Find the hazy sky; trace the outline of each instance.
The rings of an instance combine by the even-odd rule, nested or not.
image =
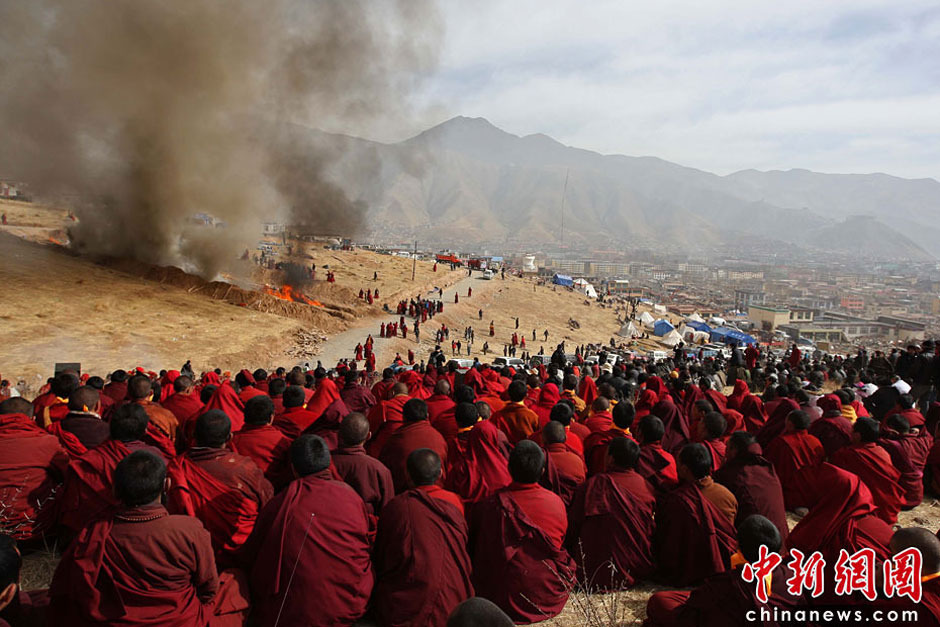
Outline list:
[[[564,143],[603,152],[655,156],[722,174],[746,168],[769,169],[805,168],[827,172],[885,172],[907,177],[940,177],[940,4],[935,0],[854,1],[792,0],[785,2],[710,0],[645,2],[621,0],[444,0],[445,41],[438,73],[426,83],[421,100],[439,107],[432,116],[437,122],[453,115],[481,116],[513,134],[545,133]]]

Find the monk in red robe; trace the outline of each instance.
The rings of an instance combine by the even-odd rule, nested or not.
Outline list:
[[[511,483],[508,467],[508,458],[511,447],[505,435],[488,420],[481,420],[477,406],[472,403],[459,403],[455,409],[458,432],[457,436],[448,443],[448,449],[445,487],[459,495],[463,500],[466,508],[490,496]]]
[[[554,617],[563,610],[576,576],[574,562],[563,546],[567,525],[567,517],[563,503],[558,496],[537,485],[545,463],[544,452],[533,441],[518,442],[510,457],[509,468],[514,483],[473,507],[470,544],[473,567],[473,583],[477,594],[492,601],[518,623],[532,623]]]
[[[391,473],[383,463],[367,454],[364,446],[370,435],[368,421],[362,413],[352,412],[344,418],[339,432],[340,447],[332,452],[332,460],[337,474],[359,494],[365,503],[370,514],[378,517],[385,506],[395,495],[394,485]]]
[[[761,546],[769,552],[781,552],[783,544],[778,530],[765,516],[753,515],[743,521],[737,531],[737,542],[740,550],[735,556],[736,565],[732,569],[708,577],[701,585],[690,591],[663,591],[653,594],[647,604],[647,618],[644,627],[674,627],[687,626],[720,627],[746,624],[748,616],[760,616],[762,611],[772,613],[777,608],[792,611],[804,603],[802,597],[791,595],[787,590],[787,580],[793,576],[785,558],[762,584],[766,586],[767,600],[762,602],[757,596],[755,583],[745,581],[742,576],[743,564],[759,561]],[[765,624],[778,624],[774,621]]]
[[[761,448],[752,434],[745,432],[735,432],[728,441],[725,463],[714,474],[715,481],[726,487],[735,497],[738,503],[736,526],[752,515],[757,514],[765,517],[774,522],[785,544],[789,534],[782,486],[772,464],[762,456]]]
[[[260,395],[249,399],[244,410],[245,424],[241,430],[232,435],[232,448],[239,454],[250,458],[276,490],[286,486],[292,478],[287,455],[291,441],[283,432],[272,425],[274,414],[274,403],[267,395]]]
[[[179,422],[174,414],[168,410],[153,402],[153,386],[151,381],[148,377],[141,375],[135,375],[128,383],[128,397],[129,401],[143,407],[148,416],[150,424],[157,429],[172,442],[176,441],[178,433]]]
[[[71,393],[82,385],[76,373],[68,372],[62,372],[52,380],[49,392],[36,398],[33,403],[33,417],[40,426],[45,428],[54,422],[62,419],[68,412],[68,399]]]
[[[238,397],[245,404],[249,399],[266,393],[256,387],[256,381],[253,374],[248,369],[244,369],[236,374],[235,381],[239,388]]]
[[[917,624],[930,627],[940,627],[940,539],[927,529],[912,527],[895,530],[890,542],[890,548],[893,555],[912,549],[917,549],[922,557],[921,570],[916,575],[920,577],[922,594],[921,601],[916,603],[906,596],[896,595],[890,598],[881,598],[876,600],[873,605],[884,612],[895,611],[904,616],[904,612],[913,612],[917,619]]]
[[[116,370],[110,374],[109,381],[103,388],[103,393],[107,395],[118,404],[123,403],[127,396],[127,389],[128,375],[126,371],[122,370]]]
[[[720,391],[713,389],[712,382],[708,377],[702,377],[699,381],[699,388],[701,389],[705,399],[711,404],[713,411],[724,413],[727,409],[727,404],[726,397]]]
[[[668,394],[664,394],[659,401],[653,408],[651,414],[661,419],[665,430],[662,445],[665,450],[675,453],[691,440],[691,433],[689,429],[688,420]]]
[[[892,463],[901,473],[899,483],[905,495],[905,504],[903,509],[909,509],[917,506],[923,501],[924,491],[924,472],[928,456],[932,447],[933,439],[927,432],[913,432],[907,421],[898,413],[887,418],[878,444],[889,453]]]
[[[292,384],[283,392],[282,399],[285,412],[275,417],[273,425],[284,433],[287,437],[292,439],[296,437],[320,418],[320,414],[307,410],[306,405],[304,388]]]
[[[565,400],[555,405],[550,414],[551,422],[559,422],[565,429],[565,447],[569,451],[584,460],[584,449],[583,438],[590,436],[591,432],[582,424],[574,422],[575,413],[569,401]],[[538,431],[532,434],[529,439],[544,447],[545,441],[543,437],[545,425]]]
[[[174,380],[173,385],[174,393],[161,403],[163,407],[173,413],[180,425],[186,425],[190,419],[194,420],[197,415],[202,412],[204,405],[195,390],[192,378],[186,375],[181,375]]]
[[[136,404],[126,404],[116,410],[109,425],[111,438],[70,463],[59,498],[59,521],[61,526],[72,533],[77,533],[89,522],[95,519],[117,503],[113,493],[113,479],[114,471],[120,461],[136,450],[145,450],[158,455],[162,452],[142,442],[150,422],[144,408]]]
[[[702,444],[685,445],[679,457],[678,469],[681,482],[676,489],[661,496],[656,512],[656,530],[652,540],[660,579],[668,584],[683,587],[699,582],[710,576],[727,570],[736,544],[733,522],[736,514],[737,504],[732,494],[725,488],[714,482],[710,476],[711,460],[707,449]]]
[[[511,383],[507,390],[509,402],[493,416],[494,423],[500,430],[504,432],[510,441],[515,444],[529,437],[540,429],[541,423],[537,404],[535,412],[524,405],[528,389],[524,381],[516,380]],[[556,398],[558,389],[552,384],[547,384],[542,391],[542,397],[551,396],[552,392],[546,392],[546,389],[553,390]],[[550,412],[550,407],[545,413],[547,418]],[[555,398],[555,403],[559,399]]]
[[[785,431],[787,423],[787,418],[791,412],[800,410],[799,404],[794,400],[789,397],[789,388],[783,384],[777,387],[777,397],[773,402],[772,408],[768,402],[768,420],[755,434],[758,442],[762,447],[766,448],[770,442]]]
[[[654,415],[647,415],[640,419],[637,437],[640,448],[640,456],[637,466],[637,472],[647,480],[659,494],[672,489],[678,484],[678,477],[677,466],[673,455],[663,449],[662,442],[664,435],[664,427],[662,421]]]
[[[871,418],[858,418],[853,427],[853,444],[842,448],[830,459],[833,464],[857,475],[871,491],[874,502],[878,507],[878,515],[889,524],[896,522],[898,513],[905,504],[905,495],[900,483],[901,473],[892,463],[891,458],[887,451],[878,444],[880,433],[878,422]]]
[[[712,473],[716,471],[724,461],[726,452],[726,445],[723,439],[727,425],[724,415],[716,411],[709,411],[697,425],[694,434],[694,439],[707,447],[713,461]]]
[[[841,411],[842,405],[840,400],[835,394],[827,394],[817,400],[817,406],[824,411],[821,417],[811,423],[808,432],[819,440],[825,450],[826,456],[831,459],[837,450],[851,443],[852,435],[852,423],[843,416]]]
[[[537,403],[530,409],[537,414],[539,426],[542,426],[550,420],[550,413],[552,408],[559,402],[561,397],[556,384],[552,382],[548,382],[541,387],[539,399]]]
[[[599,396],[594,401],[591,406],[590,412],[583,422],[584,426],[588,428],[591,433],[604,432],[611,428],[613,424],[613,420],[610,409],[611,405],[609,399],[603,396]]]
[[[306,403],[306,410],[320,417],[331,404],[341,399],[340,393],[336,383],[323,372],[318,372],[316,379],[316,387],[313,397]]]
[[[35,424],[32,418],[32,404],[20,397],[12,397],[0,403],[0,500],[5,504],[0,510],[0,526],[5,532],[20,540],[30,540],[42,536],[51,526],[54,521],[55,499],[56,488],[62,481],[70,459],[56,437]]]
[[[585,459],[588,469],[588,475],[592,476],[605,471],[608,458],[608,445],[614,438],[626,438],[633,439],[630,431],[635,418],[635,410],[633,404],[628,401],[622,401],[614,407],[612,412],[613,422],[612,426],[606,431],[591,433],[584,441]]]
[[[819,440],[807,432],[810,419],[807,413],[797,409],[789,414],[784,433],[778,436],[767,446],[765,456],[773,465],[783,487],[784,502],[787,509],[792,511],[800,507],[806,507],[809,499],[810,486],[806,485],[804,481],[805,476],[800,471],[804,468],[818,465],[825,460],[825,452]]]
[[[792,530],[788,542],[788,547],[798,549],[809,557],[814,551],[820,551],[827,564],[835,564],[842,550],[852,554],[863,548],[873,549],[878,563],[890,556],[891,527],[877,516],[877,508],[867,487],[856,475],[828,463],[824,463],[818,466],[805,468],[802,472],[806,475],[805,481],[812,489],[808,505],[809,511]],[[818,599],[819,604],[840,601],[844,604],[847,600],[834,594],[833,570],[827,567],[824,595]]]
[[[244,546],[241,554],[249,570],[253,602],[252,616],[258,625],[274,625],[279,619],[281,625],[305,625],[315,627],[351,625],[365,614],[373,587],[374,577],[370,555],[371,537],[368,512],[362,498],[348,484],[333,479],[330,470],[330,453],[325,442],[316,435],[303,434],[292,444],[290,453],[292,465],[298,478],[271,500],[258,517],[255,529]]]
[[[380,623],[391,627],[442,625],[458,604],[473,595],[470,558],[467,551],[468,529],[462,510],[440,495],[441,490],[436,485],[441,475],[441,459],[430,449],[418,449],[410,454],[407,463],[410,489],[393,499],[383,511],[379,520],[374,551],[376,578],[373,601]]]
[[[621,437],[610,440],[608,447],[609,461],[605,464],[606,471],[592,477],[578,489],[571,504],[567,546],[579,563],[579,580],[593,590],[627,589],[653,573],[651,540],[653,535],[656,500],[651,487],[635,470],[639,457],[639,445],[631,439]]]
[[[897,407],[892,410],[889,410],[885,418],[895,414],[899,414],[908,421],[911,428],[922,428],[925,424],[925,417],[919,410],[914,407],[915,399],[909,394],[903,394],[898,397]],[[882,420],[882,427],[886,423]]]
[[[166,476],[166,466],[161,458],[147,451],[137,451],[124,458],[114,469],[114,491],[121,504],[115,513],[97,519],[84,529],[63,554],[50,585],[50,624],[83,626],[104,624],[132,626],[159,625],[206,625],[213,621],[217,624],[242,625],[249,605],[233,572],[218,574],[208,533],[196,518],[170,515],[160,502]]]
[[[50,425],[49,430],[59,436],[63,446],[74,456],[76,452],[80,455],[89,449],[99,445],[109,437],[109,428],[107,423],[102,420],[100,413],[100,396],[97,390],[89,386],[82,386],[70,393],[68,406],[69,411],[64,418]],[[78,441],[81,446],[75,446],[74,440]]]
[[[430,425],[427,418],[427,405],[422,399],[411,399],[403,407],[401,427],[389,436],[381,450],[379,460],[391,471],[396,493],[404,491],[407,487],[406,461],[411,452],[420,448],[427,448],[436,452],[446,464],[447,456],[447,444],[439,432]]]
[[[372,386],[371,391],[373,395],[377,400],[379,402],[389,399],[393,387],[397,381],[394,375],[394,371],[390,368],[385,368],[383,372],[383,378]]]
[[[367,416],[369,421],[372,438],[367,446],[368,453],[374,457],[378,457],[388,438],[402,427],[404,406],[411,398],[408,393],[407,384],[397,381],[390,390],[391,397],[378,403],[372,409]]]
[[[445,425],[438,426],[438,420],[444,417],[445,413],[450,412],[451,418],[456,404],[451,397],[451,384],[445,379],[437,380],[434,386],[433,395],[426,399],[429,411],[429,421],[449,440],[452,435],[449,423]]]
[[[355,412],[366,414],[377,402],[371,391],[365,386],[358,383],[359,373],[357,371],[351,370],[344,375],[345,386],[340,391],[340,395],[344,403],[351,412]]]
[[[567,507],[571,502],[578,487],[587,479],[587,469],[582,457],[568,450],[565,444],[566,432],[563,426],[557,422],[551,421],[542,429],[546,459],[546,470],[539,484],[560,496]]]

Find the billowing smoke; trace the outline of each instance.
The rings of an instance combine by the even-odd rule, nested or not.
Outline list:
[[[78,250],[135,258],[152,263],[175,264],[211,277],[256,241],[263,221],[278,220],[334,235],[354,235],[362,222],[364,208],[329,180],[325,172],[334,153],[317,145],[315,129],[344,130],[407,112],[415,85],[434,68],[440,35],[440,16],[430,0],[0,0],[0,126],[4,133],[0,175],[28,182],[32,194],[68,202],[80,219],[71,237]],[[195,224],[198,213],[215,217],[215,227]]]

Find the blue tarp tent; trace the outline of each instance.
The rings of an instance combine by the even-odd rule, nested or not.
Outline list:
[[[704,322],[693,321],[691,320],[686,320],[685,325],[689,328],[702,332],[711,333],[712,329],[709,325]]]
[[[664,336],[676,328],[670,323],[670,322],[664,319],[656,320],[653,326],[654,335],[660,337]]]
[[[559,285],[567,287],[573,287],[573,279],[569,276],[556,273],[553,277],[553,283]]]
[[[731,343],[735,343],[739,345],[756,343],[756,340],[751,336],[740,331],[725,327],[718,327],[711,331],[710,339],[712,342]]]

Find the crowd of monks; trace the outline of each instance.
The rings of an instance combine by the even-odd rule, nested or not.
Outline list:
[[[386,369],[379,380],[365,383],[359,372],[285,370],[224,372],[118,370],[102,377],[60,372],[35,399],[9,398],[0,406],[0,625],[351,625],[365,616],[382,626],[500,625],[537,622],[559,615],[573,590],[618,591],[648,580],[673,588],[650,597],[647,625],[737,625],[751,609],[873,604],[860,596],[837,596],[830,568],[821,597],[789,592],[787,559],[768,578],[765,599],[740,574],[762,551],[819,553],[833,566],[843,551],[873,550],[878,565],[911,546],[923,553],[920,625],[940,625],[940,540],[931,532],[915,528],[892,530],[900,511],[917,506],[939,477],[940,451],[933,445],[940,405],[917,408],[913,399],[895,389],[894,405],[874,418],[851,384],[824,395],[808,385],[801,360],[778,362],[776,384],[757,396],[741,378],[727,397],[717,370],[671,360],[596,368],[541,366],[528,372],[490,366]],[[21,554],[53,542],[64,549],[48,590],[21,591],[17,586]],[[873,605],[911,609],[903,598],[889,598]],[[790,531],[787,510],[802,518]]]

